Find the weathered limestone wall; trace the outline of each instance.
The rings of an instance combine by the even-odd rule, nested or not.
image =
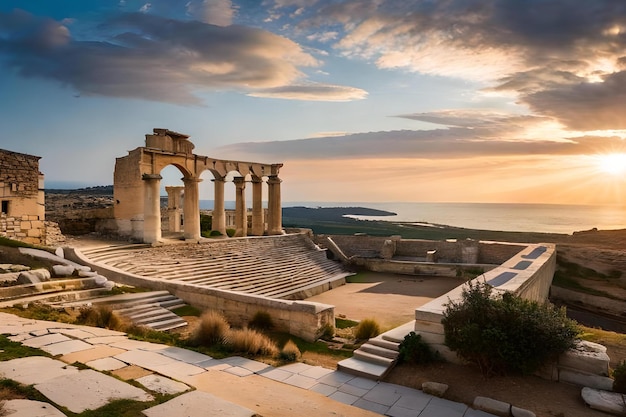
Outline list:
[[[334,306],[318,303],[304,301],[282,300],[222,290],[160,280],[152,280],[111,267],[92,262],[74,248],[65,248],[65,258],[90,267],[95,271],[113,281],[128,285],[136,286],[158,290],[166,290],[180,298],[191,305],[204,309],[213,309],[221,311],[233,326],[245,326],[259,310],[269,313],[277,330],[284,331],[308,341],[314,341],[321,335],[326,326],[334,326],[335,321],[334,312]]]
[[[2,204],[2,213],[0,219],[0,236],[35,244],[45,243],[45,228],[44,223],[45,211],[43,175],[39,170],[39,161],[40,157],[3,150],[0,150],[0,200]]]
[[[111,227],[121,236],[126,237],[140,241],[143,237],[144,203],[144,193],[143,184],[141,178],[141,170],[142,150],[139,148],[129,152],[127,156],[122,158],[116,158],[114,174],[114,209],[115,225]]]

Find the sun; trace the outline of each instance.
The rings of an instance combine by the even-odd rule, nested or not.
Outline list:
[[[626,175],[626,153],[615,153],[611,154],[601,155],[597,157],[597,165],[599,170],[604,173],[616,176]]]

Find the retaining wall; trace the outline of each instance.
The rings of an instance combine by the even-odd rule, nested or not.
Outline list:
[[[95,271],[111,280],[122,284],[158,290],[166,290],[193,306],[203,309],[214,309],[222,312],[232,326],[245,327],[258,311],[269,312],[276,330],[284,331],[310,342],[317,340],[327,326],[334,326],[335,321],[334,312],[334,306],[312,302],[273,299],[265,297],[198,286],[191,284],[150,279],[95,262],[90,261],[78,249],[66,247],[64,250],[66,258],[90,267]]]
[[[529,245],[496,268],[486,272],[473,280],[471,282],[485,282],[491,285],[497,290],[511,292],[527,299],[543,303],[547,300],[552,280],[556,267],[556,250],[553,244],[542,243]],[[433,300],[417,308],[415,314],[415,331],[421,335],[423,340],[428,343],[448,360],[454,362],[459,361],[455,353],[449,350],[445,343],[444,331],[441,322],[447,303],[460,300],[466,283]]]

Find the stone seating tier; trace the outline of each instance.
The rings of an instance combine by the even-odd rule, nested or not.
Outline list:
[[[154,279],[178,282],[281,299],[294,300],[306,298],[343,283],[348,274],[341,265],[327,258],[325,251],[319,250],[303,233],[283,236],[256,238],[207,240],[200,243],[185,243],[153,247],[145,245],[125,245],[83,250],[84,254],[93,261],[138,275]]]

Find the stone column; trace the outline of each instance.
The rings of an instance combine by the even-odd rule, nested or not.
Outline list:
[[[264,223],[262,201],[262,185],[263,183],[261,178],[252,176],[252,196],[253,200],[252,209],[252,229],[251,234],[255,236],[262,236],[264,232]]]
[[[214,183],[214,207],[212,213],[212,231],[217,231],[223,236],[227,237],[226,230],[226,221],[224,199],[224,188],[225,182],[223,178],[216,178],[212,180]]]
[[[142,179],[144,182],[144,207],[143,242],[152,244],[158,242],[161,238],[161,225],[160,202],[160,180],[163,178],[158,174],[143,174]]]
[[[236,187],[236,196],[235,219],[235,229],[236,227],[235,236],[238,237],[242,237],[247,235],[247,212],[245,198],[245,177],[234,177],[233,181]]]
[[[183,178],[184,188],[184,201],[183,205],[184,215],[184,236],[185,240],[198,240],[201,238],[200,229],[199,192],[198,187],[198,183],[202,181],[200,178]]]
[[[268,187],[268,235],[278,235],[282,234],[282,215],[281,198],[280,185],[282,181],[276,176],[274,175],[269,177],[267,181]]]
[[[168,194],[168,214],[169,232],[180,232],[181,219],[182,209],[181,205],[182,201],[181,198],[184,187],[178,186],[166,186],[165,189]]]

